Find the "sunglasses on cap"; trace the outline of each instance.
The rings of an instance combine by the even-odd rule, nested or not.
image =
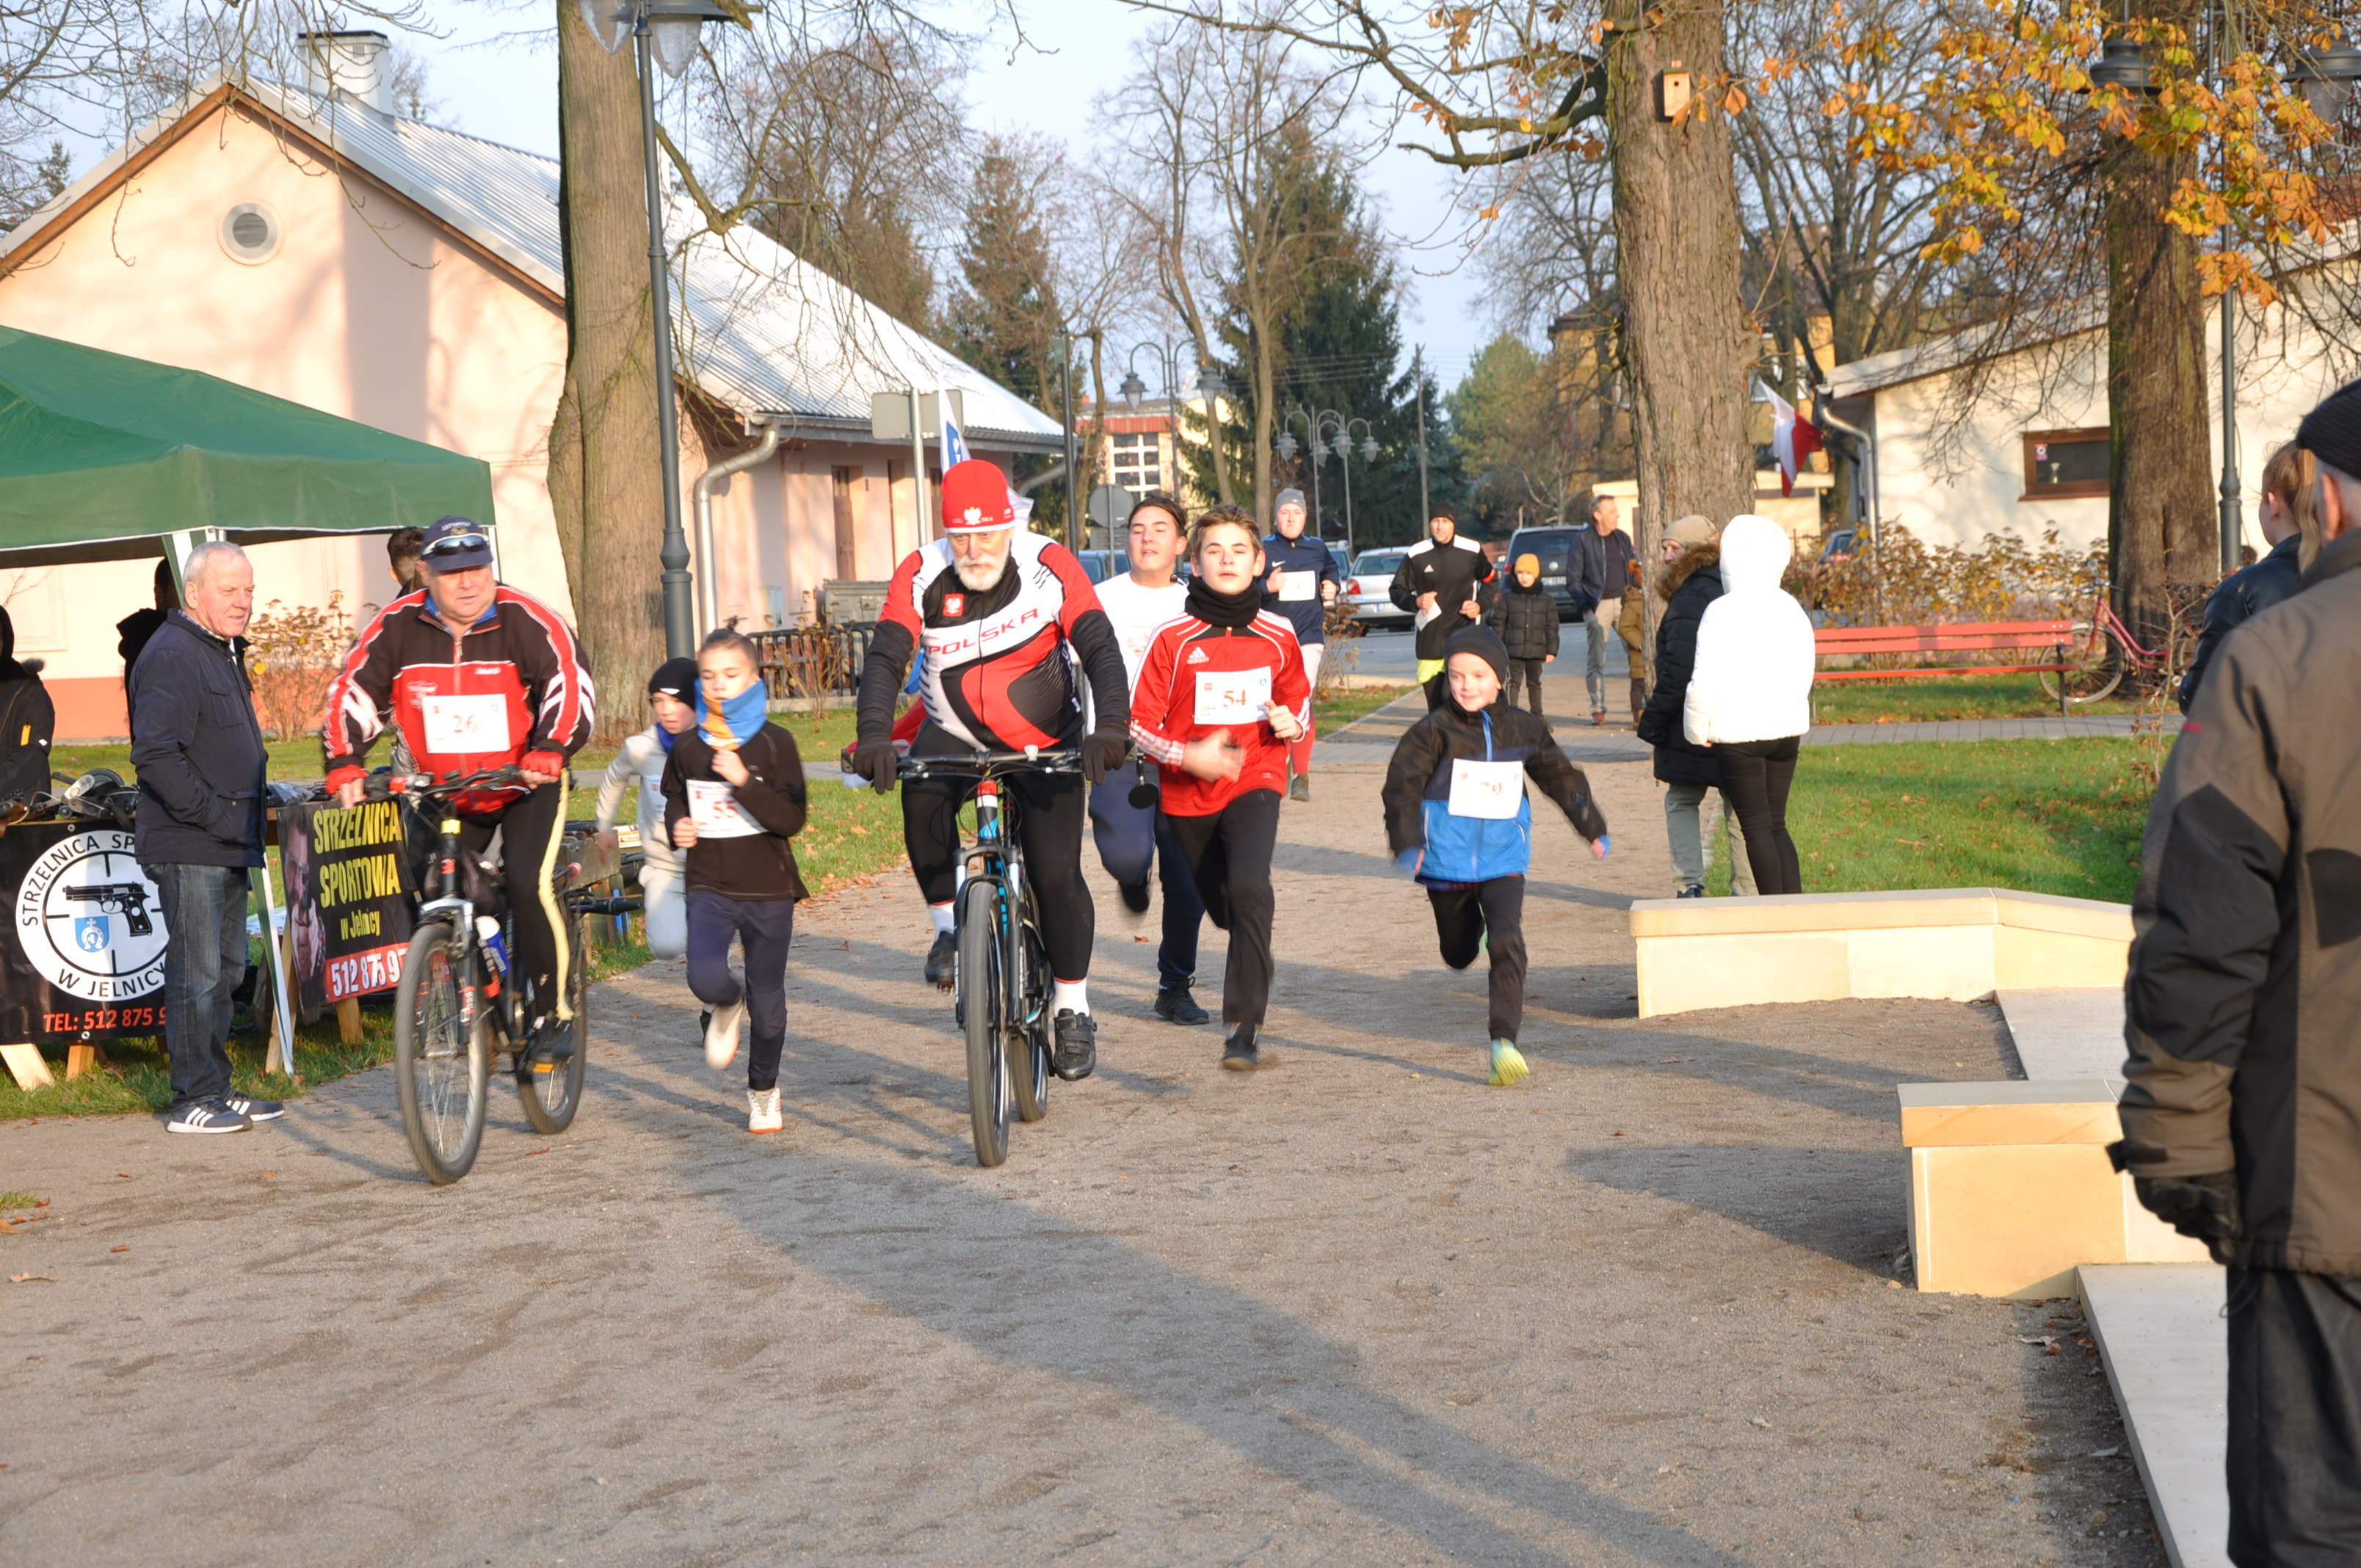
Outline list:
[[[423,546],[421,552],[423,557],[430,560],[476,552],[479,550],[489,550],[490,542],[487,534],[479,532],[454,532]]]

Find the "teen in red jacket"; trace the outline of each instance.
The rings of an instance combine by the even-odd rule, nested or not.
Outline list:
[[[1273,895],[1269,872],[1281,795],[1287,785],[1288,744],[1310,729],[1311,687],[1294,630],[1283,618],[1262,610],[1264,555],[1251,516],[1227,505],[1201,515],[1191,536],[1191,578],[1183,615],[1158,629],[1144,657],[1131,707],[1133,739],[1159,767],[1160,809],[1181,849],[1210,917],[1231,936],[1223,1001],[1224,1020],[1232,1028],[1222,1057],[1224,1069],[1248,1071],[1272,1061],[1255,1043],[1271,986]]]

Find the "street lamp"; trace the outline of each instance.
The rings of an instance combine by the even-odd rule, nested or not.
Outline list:
[[[705,0],[580,0],[581,16],[592,35],[609,53],[618,52],[627,38],[635,40],[642,118],[653,301],[659,453],[662,468],[664,522],[662,591],[667,657],[690,655],[697,641],[688,565],[690,557],[681,513],[675,380],[653,79],[657,65],[677,80],[695,60],[700,29],[707,21],[733,19],[730,12]]]
[[[1365,461],[1374,460],[1380,450],[1374,438],[1370,422],[1363,418],[1343,419],[1331,411],[1323,418],[1337,421],[1332,448],[1339,458],[1345,483],[1345,522],[1346,533],[1346,560],[1355,554],[1356,532],[1353,513],[1349,466],[1354,448],[1350,432],[1353,425],[1361,426],[1360,452]]]

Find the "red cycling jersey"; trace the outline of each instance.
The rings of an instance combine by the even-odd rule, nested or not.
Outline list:
[[[1267,711],[1284,708],[1308,728],[1312,695],[1300,646],[1290,622],[1266,610],[1242,630],[1221,629],[1188,612],[1162,625],[1150,639],[1134,690],[1130,733],[1143,752],[1159,763],[1162,809],[1171,817],[1216,815],[1244,792],[1286,789],[1288,744],[1278,740],[1268,721]],[[1244,750],[1243,767],[1235,780],[1201,780],[1178,766],[1186,744],[1225,729]]]

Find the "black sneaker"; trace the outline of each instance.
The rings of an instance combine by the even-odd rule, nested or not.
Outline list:
[[[1222,1068],[1228,1070],[1248,1072],[1269,1064],[1271,1059],[1259,1051],[1256,1039],[1255,1026],[1241,1025],[1233,1029],[1225,1043],[1221,1061]]]
[[[1095,1024],[1090,1014],[1062,1009],[1056,1015],[1054,1022],[1054,1045],[1051,1058],[1052,1069],[1060,1080],[1074,1081],[1089,1077],[1095,1069]]]
[[[1675,896],[1679,899],[1695,899],[1703,898],[1706,894],[1706,889],[1702,883],[1691,883],[1683,888]]]
[[[1149,890],[1146,880],[1134,883],[1118,883],[1119,891],[1126,908],[1133,914],[1144,914],[1149,906]]]
[[[527,1059],[529,1063],[559,1064],[570,1059],[575,1051],[574,1026],[569,1023],[561,1023],[553,1019],[532,1030],[528,1042]]]
[[[1177,988],[1159,989],[1152,1006],[1155,1015],[1175,1025],[1202,1025],[1209,1021],[1210,1014],[1193,1001],[1190,988],[1184,985]]]
[[[228,1134],[250,1130],[252,1124],[246,1115],[231,1109],[220,1099],[186,1102],[171,1113],[166,1123],[167,1132],[176,1134]]]
[[[252,1098],[235,1092],[222,1096],[221,1103],[232,1112],[244,1116],[250,1122],[259,1122],[278,1118],[284,1113],[283,1102]]]
[[[925,962],[924,974],[927,981],[943,989],[950,989],[953,984],[957,945],[954,932],[937,933]]]

